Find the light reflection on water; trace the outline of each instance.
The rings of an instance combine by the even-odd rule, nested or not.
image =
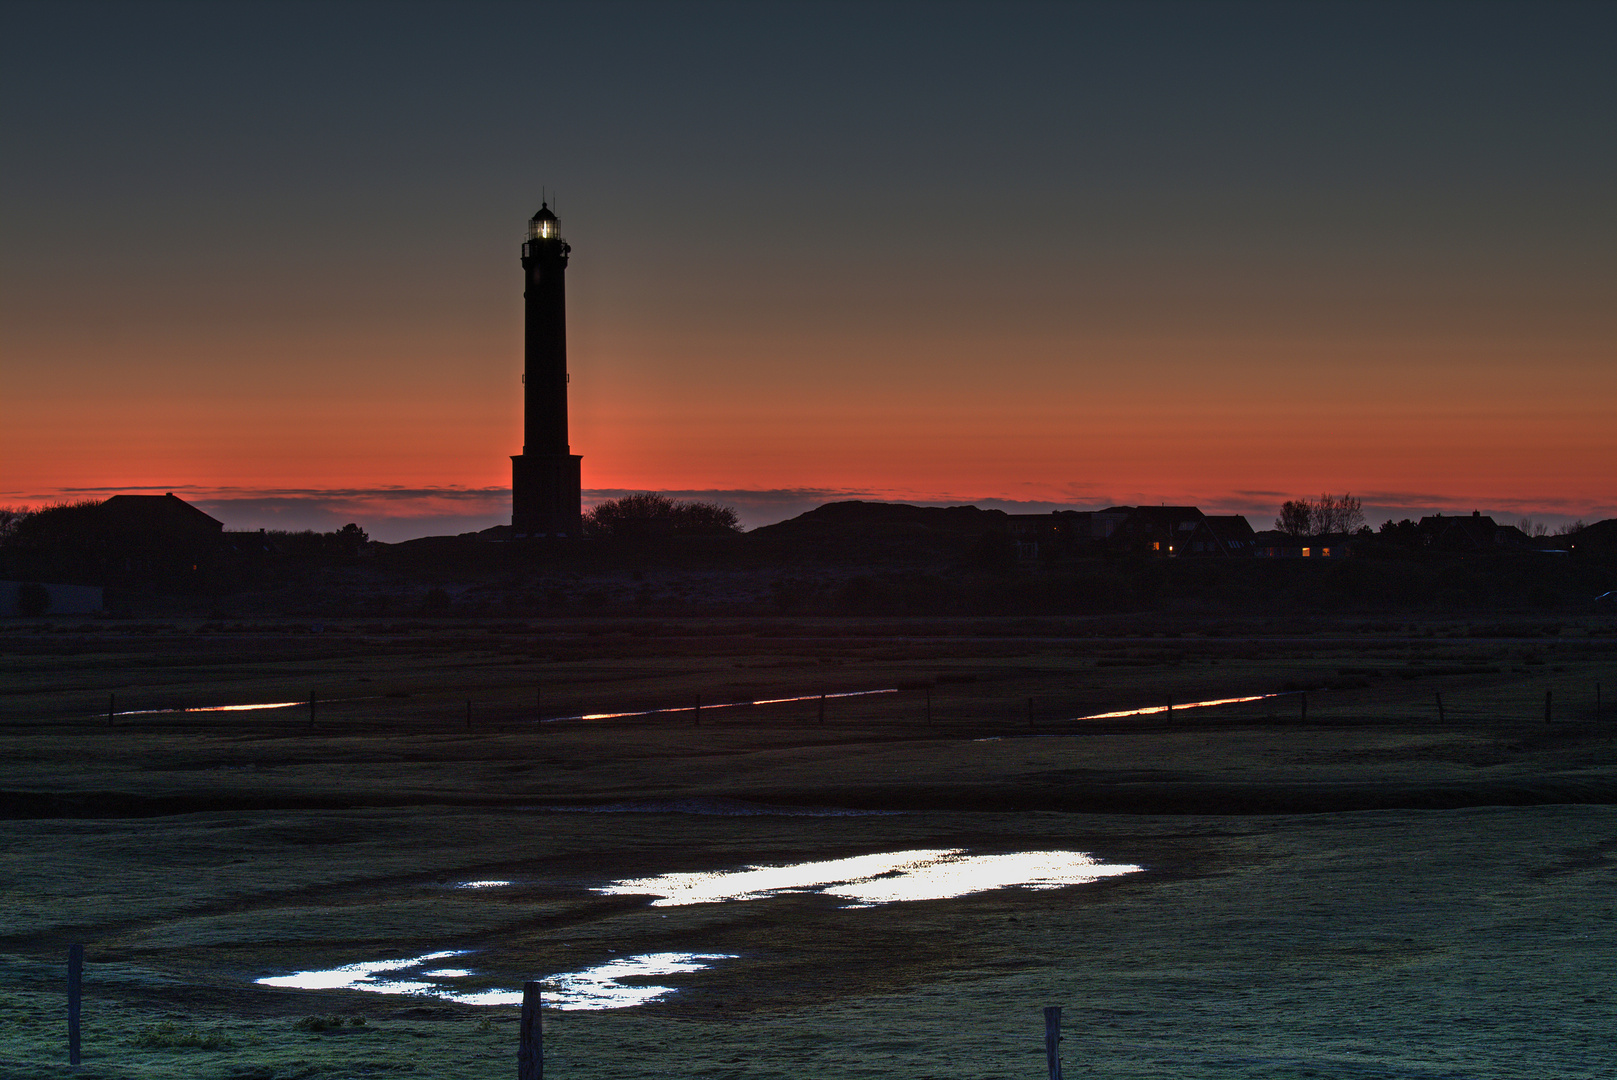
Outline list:
[[[955,898],[1002,888],[1046,890],[1078,885],[1141,871],[1138,865],[1101,863],[1086,852],[1039,851],[973,855],[962,849],[915,849],[780,866],[751,866],[736,870],[669,874],[614,882],[591,890],[604,895],[654,896],[650,906],[659,907],[764,899],[788,893],[816,893],[846,901],[844,908],[865,908],[883,904]],[[466,985],[478,975],[474,968],[439,966],[442,961],[470,955],[471,950],[447,950],[404,959],[371,961],[254,980],[259,985],[300,989],[349,989],[376,993],[423,996],[470,1005],[520,1005],[522,991]],[[737,958],[731,954],[664,952],[617,958],[600,965],[544,978],[546,1005],[565,1010],[622,1008],[655,1002],[677,991],[673,986],[640,984],[638,980],[704,971],[717,961]],[[512,885],[509,881],[480,880],[458,883],[457,887],[487,889]]]
[[[585,721],[656,716],[718,709],[737,708],[817,701],[896,693],[897,688],[884,688],[874,690],[852,691],[729,702],[719,702],[698,706],[672,706],[643,710],[595,713],[542,719],[540,723],[553,723],[563,721]]]
[[[1177,709],[1181,710],[1260,701],[1288,695],[1295,692],[1287,692],[1263,694],[1197,701],[1145,707],[1136,709],[1101,713],[1073,718],[1075,720],[1089,720],[1119,718],[1170,713]]]
[[[465,990],[452,984],[476,977],[473,969],[427,967],[439,960],[471,954],[467,949],[431,953],[408,959],[356,963],[322,971],[309,971],[254,980],[259,985],[300,989],[348,989],[385,994],[428,997],[471,1005],[520,1005],[524,996],[520,990],[491,989]],[[622,1008],[654,1002],[676,991],[674,987],[655,985],[626,985],[624,980],[649,978],[707,970],[713,961],[736,958],[729,954],[668,953],[636,954],[593,967],[543,978],[545,1006],[565,1010],[592,1010]]]
[[[261,978],[254,981],[261,985],[306,989],[357,989],[388,993],[409,993],[417,991],[400,988],[406,985],[425,988],[425,984],[406,984],[389,979],[378,980],[374,977],[380,973],[406,970],[420,967],[430,962],[468,954],[466,949],[436,952],[409,959],[350,964],[323,971],[306,971],[287,976]]]
[[[282,709],[309,704],[304,701],[245,704],[238,705],[204,706],[126,710],[115,711],[114,716],[130,716],[191,713],[256,711]]]
[[[651,906],[671,906],[759,899],[784,893],[814,892],[849,900],[847,907],[864,907],[897,902],[954,898],[1001,888],[1055,889],[1140,871],[1141,867],[1130,864],[1103,864],[1083,852],[1051,851],[972,856],[959,849],[919,849],[784,866],[753,866],[738,870],[671,874],[619,881],[593,890],[608,895],[648,895],[656,897]]]

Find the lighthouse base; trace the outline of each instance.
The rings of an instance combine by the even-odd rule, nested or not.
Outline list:
[[[581,535],[581,455],[516,455],[512,457],[513,531],[517,537],[577,537]]]

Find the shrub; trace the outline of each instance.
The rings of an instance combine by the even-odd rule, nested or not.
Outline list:
[[[645,492],[602,502],[583,516],[588,534],[621,538],[656,536],[672,534],[720,534],[740,531],[738,516],[733,508],[709,502],[675,500],[659,493]]]
[[[236,1045],[234,1040],[216,1031],[206,1031],[193,1028],[183,1028],[172,1021],[165,1021],[145,1029],[135,1036],[132,1041],[136,1047],[155,1049],[188,1048],[211,1050],[231,1049]]]
[[[367,1027],[367,1020],[361,1016],[344,1017],[339,1015],[320,1016],[310,1015],[295,1021],[293,1025],[295,1031],[322,1032],[339,1030],[345,1027]]]

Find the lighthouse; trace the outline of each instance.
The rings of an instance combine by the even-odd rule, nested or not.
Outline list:
[[[568,440],[568,378],[566,354],[565,272],[571,247],[560,237],[558,217],[544,203],[529,222],[521,258],[525,284],[524,419],[524,452],[512,457],[513,531],[517,536],[577,537],[581,529],[581,456],[572,454]]]

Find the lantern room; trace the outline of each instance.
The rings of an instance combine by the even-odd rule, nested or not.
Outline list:
[[[548,208],[548,204],[542,204],[541,208],[529,222],[528,233],[528,240],[552,240],[559,239],[558,219]]]

